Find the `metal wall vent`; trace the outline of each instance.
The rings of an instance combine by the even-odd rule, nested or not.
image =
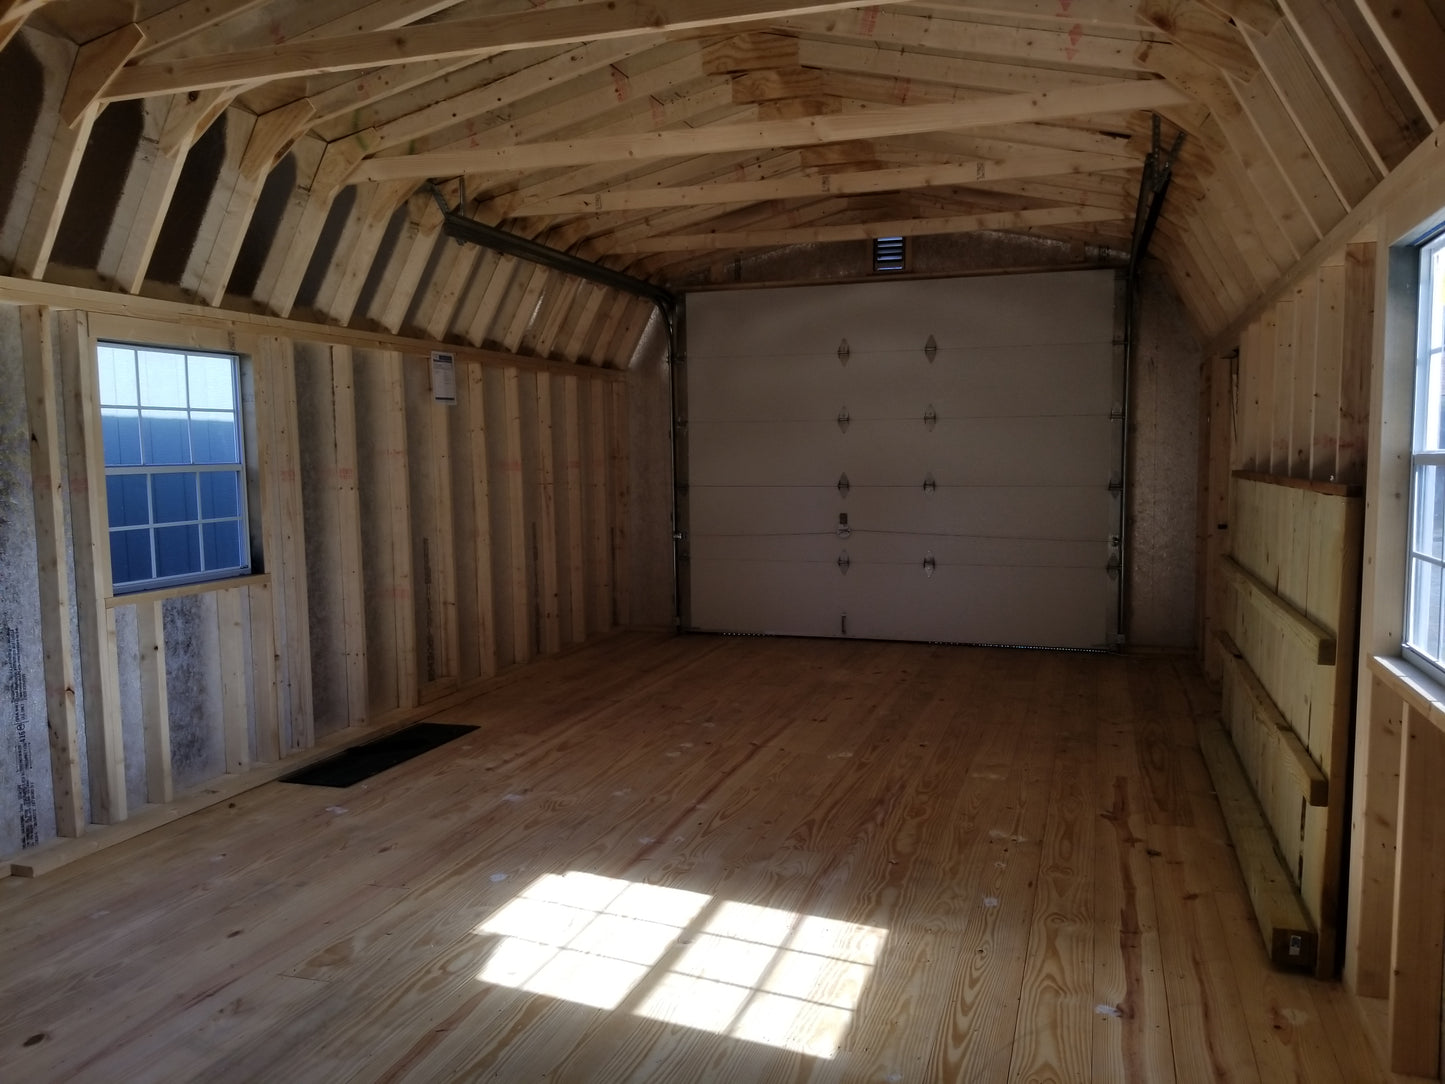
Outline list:
[[[873,268],[875,272],[895,272],[905,270],[905,239],[900,236],[876,238],[873,243]]]

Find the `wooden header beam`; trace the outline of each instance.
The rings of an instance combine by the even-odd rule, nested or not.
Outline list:
[[[606,238],[599,239],[595,248],[602,253],[645,253],[714,250],[871,239],[882,236],[912,236],[974,232],[989,230],[1018,230],[1051,225],[1076,224],[1126,219],[1127,215],[1110,208],[1062,206],[967,215],[826,226],[681,235],[663,235],[610,244]]]
[[[364,160],[350,178],[352,182],[452,177],[456,175],[589,165],[598,162],[668,158],[800,146],[931,132],[954,131],[996,125],[1181,106],[1193,102],[1187,94],[1162,80],[1127,80],[1097,86],[995,96],[972,102],[936,104],[868,112],[606,136],[486,148],[482,147]]]
[[[593,213],[712,204],[757,202],[775,199],[858,194],[1090,172],[1131,169],[1141,164],[1128,156],[1061,152],[1053,154],[1022,155],[1015,159],[998,162],[981,160],[960,165],[931,165],[906,168],[794,176],[746,181],[706,183],[686,186],[602,190],[519,204],[508,212],[519,217]]]

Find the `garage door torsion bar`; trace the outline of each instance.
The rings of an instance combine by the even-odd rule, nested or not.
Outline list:
[[[669,323],[677,302],[676,296],[662,287],[625,273],[467,217],[459,210],[450,209],[436,184],[429,184],[429,189],[443,213],[443,229],[447,236],[461,243],[470,243],[572,275],[649,300],[660,309]]]

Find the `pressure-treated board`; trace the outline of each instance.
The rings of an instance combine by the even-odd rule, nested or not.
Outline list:
[[[1363,503],[1347,486],[1236,471],[1232,480],[1231,554],[1220,556],[1219,575],[1229,587],[1218,632],[1225,674],[1222,718],[1282,861],[1318,932],[1317,974],[1328,976],[1334,972],[1340,926],[1353,716],[1353,674]]]

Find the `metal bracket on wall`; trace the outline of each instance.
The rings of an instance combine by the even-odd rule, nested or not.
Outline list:
[[[930,334],[923,348],[925,356],[930,364],[934,361],[938,351],[938,345],[934,336]]]
[[[846,365],[851,354],[851,350],[845,337],[840,343],[837,350],[837,355],[841,364]]]
[[[841,432],[846,433],[851,423],[851,419],[847,407],[845,406],[840,409],[836,420]]]
[[[926,431],[933,431],[936,426],[938,418],[935,410],[932,404],[929,404],[924,414],[923,419]]]
[[[847,513],[839,513],[838,518],[838,523],[836,529],[836,533],[839,538],[845,539],[851,536],[851,529],[848,522],[848,517]]]
[[[922,566],[925,576],[931,578],[936,570],[936,562],[933,554],[929,550],[922,563]]]
[[[926,475],[923,481],[922,486],[924,492],[932,492],[936,491],[936,479],[930,470]]]
[[[840,476],[837,482],[837,488],[840,496],[846,498],[850,491],[851,487],[847,474],[843,472]]]
[[[836,562],[841,574],[846,575],[851,564],[850,558],[846,550],[842,550]]]

